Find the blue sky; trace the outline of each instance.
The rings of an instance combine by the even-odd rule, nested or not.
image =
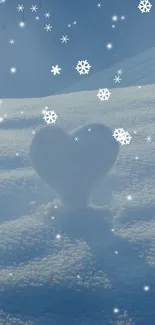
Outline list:
[[[152,32],[155,28],[155,7],[152,6],[150,13],[142,14],[138,8],[139,0],[83,0],[79,1],[75,0],[12,0],[7,0],[6,3],[0,3],[0,38],[1,42],[0,61],[0,98],[42,97],[51,95],[59,92],[71,85],[88,77],[85,75],[80,76],[75,69],[76,65],[79,60],[86,60],[90,63],[91,67],[90,75],[108,68],[114,64],[152,47],[155,45],[155,40],[152,36]],[[57,65],[62,68],[60,75],[53,76],[51,72],[51,67]],[[67,43],[63,43],[60,39],[63,35],[67,35],[69,39]],[[24,12],[18,12],[17,7],[19,4],[24,6]],[[44,30],[45,24],[50,24],[52,27],[51,31]],[[37,12],[33,12],[29,9],[35,4],[38,8]],[[25,28],[19,27],[20,20],[25,22]],[[16,73],[11,73],[10,70],[13,66],[17,69]],[[50,18],[45,18],[45,12],[50,12]],[[107,43],[112,43],[112,49],[107,49]],[[8,43],[12,38],[16,42],[13,44]],[[113,21],[113,16],[117,16],[118,21]],[[124,20],[119,19],[122,16],[126,16]]]

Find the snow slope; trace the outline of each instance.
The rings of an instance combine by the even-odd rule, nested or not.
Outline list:
[[[133,206],[146,205],[154,205],[154,187],[155,183],[154,178],[155,171],[154,162],[155,157],[154,134],[154,127],[155,113],[154,109],[155,97],[155,85],[140,88],[134,87],[115,89],[111,89],[111,99],[106,102],[100,102],[96,95],[98,90],[85,92],[67,94],[38,99],[22,99],[18,100],[14,99],[4,100],[4,104],[1,107],[1,115],[7,114],[7,118],[1,123],[0,128],[1,139],[0,172],[1,185],[0,189],[2,197],[1,203],[2,211],[8,210],[7,200],[20,201],[25,208],[24,213],[29,201],[40,200],[44,193],[42,184],[31,168],[28,158],[28,150],[33,136],[32,132],[40,126],[45,124],[42,118],[42,109],[46,106],[55,110],[58,116],[57,124],[71,131],[78,126],[93,122],[97,122],[104,123],[112,129],[122,127],[132,135],[132,143],[128,146],[121,146],[119,157],[109,176],[99,187],[101,194],[94,192],[94,201],[98,203],[103,203],[112,204],[116,207],[127,203],[126,196],[133,195],[133,201],[128,203]],[[152,140],[149,144],[146,140],[147,136],[151,136]],[[16,157],[16,152],[20,155]],[[138,156],[138,161],[134,158]],[[134,134],[135,129],[137,133]],[[25,195],[25,188],[27,193]]]
[[[84,76],[86,75],[79,76],[79,82],[76,83],[64,89],[62,93],[67,93],[81,91],[93,90],[99,88],[110,88],[117,87],[115,88],[130,87],[142,85],[148,85],[155,84],[155,66],[154,62],[155,52],[155,47],[138,54],[134,57],[128,58],[121,62],[116,64],[109,68],[97,73],[93,73],[93,65],[88,75]],[[114,83],[113,79],[118,69],[122,69],[123,73],[121,77],[121,83]]]
[[[112,292],[106,294],[106,302],[105,309],[111,314],[114,303],[123,291],[123,301],[130,301],[132,305],[141,301],[142,306],[136,307],[145,309],[145,316],[143,320],[139,319],[136,324],[146,325],[147,313],[154,319],[154,309],[151,303],[152,299],[142,299],[141,289],[143,284],[149,279],[150,284],[154,282],[155,248],[155,224],[154,219],[155,213],[155,182],[154,178],[155,144],[155,112],[154,108],[155,98],[155,85],[141,87],[134,87],[111,89],[111,99],[106,102],[100,102],[97,97],[97,90],[72,93],[37,99],[5,99],[1,109],[1,116],[8,115],[0,125],[1,146],[0,151],[0,197],[1,215],[0,238],[1,266],[0,285],[1,289],[0,308],[4,310],[0,315],[1,324],[25,324],[50,325],[52,321],[58,324],[62,322],[66,325],[74,322],[74,314],[81,315],[84,302],[81,302],[81,295],[75,294],[78,285],[76,275],[90,268],[92,275],[88,291],[80,289],[88,305],[88,310],[96,301],[101,308],[105,297],[101,288],[101,283],[111,285],[111,278],[114,282]],[[36,201],[37,208],[43,202],[51,201],[55,193],[46,187],[31,168],[28,158],[28,149],[33,136],[32,132],[44,124],[41,113],[45,106],[55,110],[58,116],[57,124],[70,131],[78,126],[93,122],[104,123],[112,129],[122,127],[132,135],[132,143],[128,146],[122,146],[117,161],[108,176],[93,193],[93,201],[101,203],[107,203],[115,212],[114,220],[118,241],[110,241],[110,231],[107,238],[99,243],[107,248],[106,255],[100,250],[101,265],[106,264],[106,273],[101,266],[99,275],[95,272],[99,268],[95,265],[92,272],[95,255],[91,255],[92,251],[91,246],[81,239],[77,241],[66,236],[60,244],[53,238],[54,234],[44,222],[34,213],[30,215],[32,201]],[[111,273],[115,268],[108,265],[109,257],[114,264],[114,256],[109,253],[109,241],[114,249],[122,250],[116,271],[117,277],[113,279]],[[102,316],[96,309],[96,314],[85,315],[84,325],[90,324],[90,318],[93,325],[101,322]],[[63,310],[63,298],[66,293],[63,289],[66,283],[73,285],[73,291],[67,292],[67,296],[70,297]],[[70,307],[71,300],[74,307],[79,306],[71,316]],[[63,316],[59,318],[56,308],[62,306],[61,312]],[[52,292],[51,285],[55,287],[54,292],[61,289],[61,295]],[[130,250],[130,240],[138,252]],[[97,293],[93,293],[92,286],[98,284]],[[152,140],[149,144],[146,140],[146,136],[151,136]],[[120,271],[120,267],[124,261],[127,266]],[[131,195],[133,199],[129,202],[126,198],[127,195]],[[75,323],[81,324],[80,315]],[[50,304],[52,300],[53,311],[49,312],[52,308]],[[130,221],[130,226],[123,225]],[[66,312],[66,324],[64,319]],[[94,231],[89,228],[90,233]],[[67,310],[70,315],[68,319]],[[62,302],[59,306],[60,298]],[[139,159],[135,159],[136,155]]]

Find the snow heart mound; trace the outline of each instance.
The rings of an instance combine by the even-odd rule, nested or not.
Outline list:
[[[80,128],[70,133],[55,125],[48,125],[42,128],[35,134],[30,147],[30,159],[33,167],[39,176],[49,185],[56,190],[60,196],[64,206],[71,206],[75,208],[86,207],[88,203],[91,191],[98,181],[105,176],[114,163],[119,151],[119,146],[113,137],[110,129],[102,124],[91,124]]]

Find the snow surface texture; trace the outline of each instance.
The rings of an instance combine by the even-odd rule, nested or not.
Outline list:
[[[140,289],[147,282],[149,272],[154,272],[155,257],[154,259],[155,243],[154,238],[155,228],[154,215],[155,189],[154,172],[155,151],[154,140],[154,116],[155,86],[147,86],[140,89],[134,87],[123,89],[110,89],[112,95],[110,101],[100,103],[97,97],[97,91],[75,93],[50,97],[41,99],[5,100],[1,110],[1,115],[7,114],[7,118],[1,125],[1,155],[0,159],[1,169],[0,177],[1,181],[1,205],[0,250],[1,272],[0,277],[1,289],[0,308],[5,310],[0,316],[1,324],[27,324],[39,324],[44,325],[53,323],[92,324],[101,323],[101,314],[97,311],[89,315],[81,297],[90,305],[97,301],[97,305],[104,305],[107,312],[111,315],[113,306],[118,302],[114,294],[112,302],[112,288],[117,286],[117,295],[129,285],[133,300],[135,283],[139,283]],[[73,225],[69,223],[68,235],[62,234],[60,242],[56,237],[56,232],[52,230],[51,221],[47,221],[46,204],[42,213],[19,217],[29,212],[28,204],[35,200],[37,207],[43,201],[42,196],[47,200],[46,192],[50,193],[48,200],[51,201],[56,195],[45,186],[45,193],[42,188],[42,182],[33,171],[28,160],[29,147],[33,136],[32,132],[44,124],[41,113],[45,106],[55,110],[58,116],[58,125],[70,131],[79,126],[89,123],[102,123],[113,129],[121,127],[130,132],[133,138],[131,144],[120,148],[119,156],[113,168],[105,180],[100,186],[100,204],[104,202],[115,211],[114,224],[118,237],[109,230],[114,226],[105,220],[108,216],[109,222],[114,216],[108,209],[104,213],[100,211],[99,216],[104,215],[103,228],[97,227],[94,233],[94,220],[92,212],[93,225],[84,224],[81,217],[81,228],[85,227],[93,240],[99,237],[97,247],[103,247],[99,252],[91,243],[91,238],[70,238]],[[69,320],[67,312],[72,301],[72,306],[77,306],[77,315],[75,309]],[[128,244],[131,240],[138,250],[136,253],[129,249]],[[92,201],[98,200],[99,187],[92,197]],[[67,293],[68,300],[63,310],[64,301],[63,296]],[[109,304],[105,305],[103,290],[106,290],[106,298]],[[147,144],[146,137],[151,135],[152,141]],[[143,291],[139,291],[138,299],[142,298]],[[84,307],[87,315],[83,321],[83,312]],[[131,201],[126,200],[127,195],[133,196]],[[131,273],[130,260],[134,260]],[[146,300],[143,308],[147,311]],[[6,223],[7,217],[6,210],[10,214]],[[115,256],[115,250],[118,250],[119,254]],[[82,294],[75,292],[75,287]],[[81,314],[74,321],[74,316]],[[45,222],[41,219],[45,215]],[[130,225],[124,226],[129,221]],[[48,207],[50,214],[52,210]],[[34,315],[37,309],[38,314]],[[136,130],[136,135],[132,132]],[[134,158],[138,156],[138,161]],[[138,261],[138,256],[142,257]],[[116,258],[118,263],[116,268]],[[123,265],[127,265],[126,270]]]

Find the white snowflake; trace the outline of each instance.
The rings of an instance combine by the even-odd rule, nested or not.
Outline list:
[[[44,115],[43,113],[44,117],[43,118],[47,124],[51,124],[55,123],[58,117],[55,112],[54,110],[50,111],[44,111]]]
[[[123,15],[121,15],[120,18],[121,20],[125,20],[127,18]]]
[[[23,12],[24,11],[24,7],[23,4],[22,5],[18,5],[17,8],[18,12],[21,12],[19,11]]]
[[[50,18],[50,14],[51,13],[47,12],[44,14],[45,18]]]
[[[52,27],[50,24],[46,24],[44,28],[47,32],[50,31],[51,31]]]
[[[142,13],[149,13],[151,9],[152,5],[150,1],[148,0],[141,0],[138,6],[138,8],[141,12]]]
[[[14,45],[15,41],[14,39],[10,39],[9,42],[11,45]]]
[[[82,60],[84,61],[78,61],[77,65],[75,69],[77,70],[80,75],[84,74],[88,74],[90,70],[91,67],[87,60]]]
[[[118,75],[122,75],[123,71],[122,69],[118,69],[117,72]]]
[[[97,92],[97,97],[102,101],[104,101],[109,100],[109,99],[111,95],[111,94],[107,88],[103,89],[99,89],[98,94]]]
[[[53,75],[60,74],[61,69],[57,64],[56,66],[52,66],[51,73],[52,71]]]
[[[29,9],[33,12],[37,12],[38,9],[37,5],[31,5],[33,6]]]
[[[120,83],[121,79],[122,80],[119,75],[117,76],[115,76],[113,80],[114,80],[115,83]]]
[[[130,144],[132,138],[129,133],[130,132],[126,131],[122,128],[118,128],[117,130],[116,128],[113,134],[113,136],[117,142],[118,142],[122,145],[125,145]]]
[[[67,42],[69,39],[67,35],[66,36],[62,35],[63,36],[59,39],[63,42],[61,43],[67,43]]]
[[[3,103],[3,100],[1,98],[0,100],[0,105],[4,104]]]

